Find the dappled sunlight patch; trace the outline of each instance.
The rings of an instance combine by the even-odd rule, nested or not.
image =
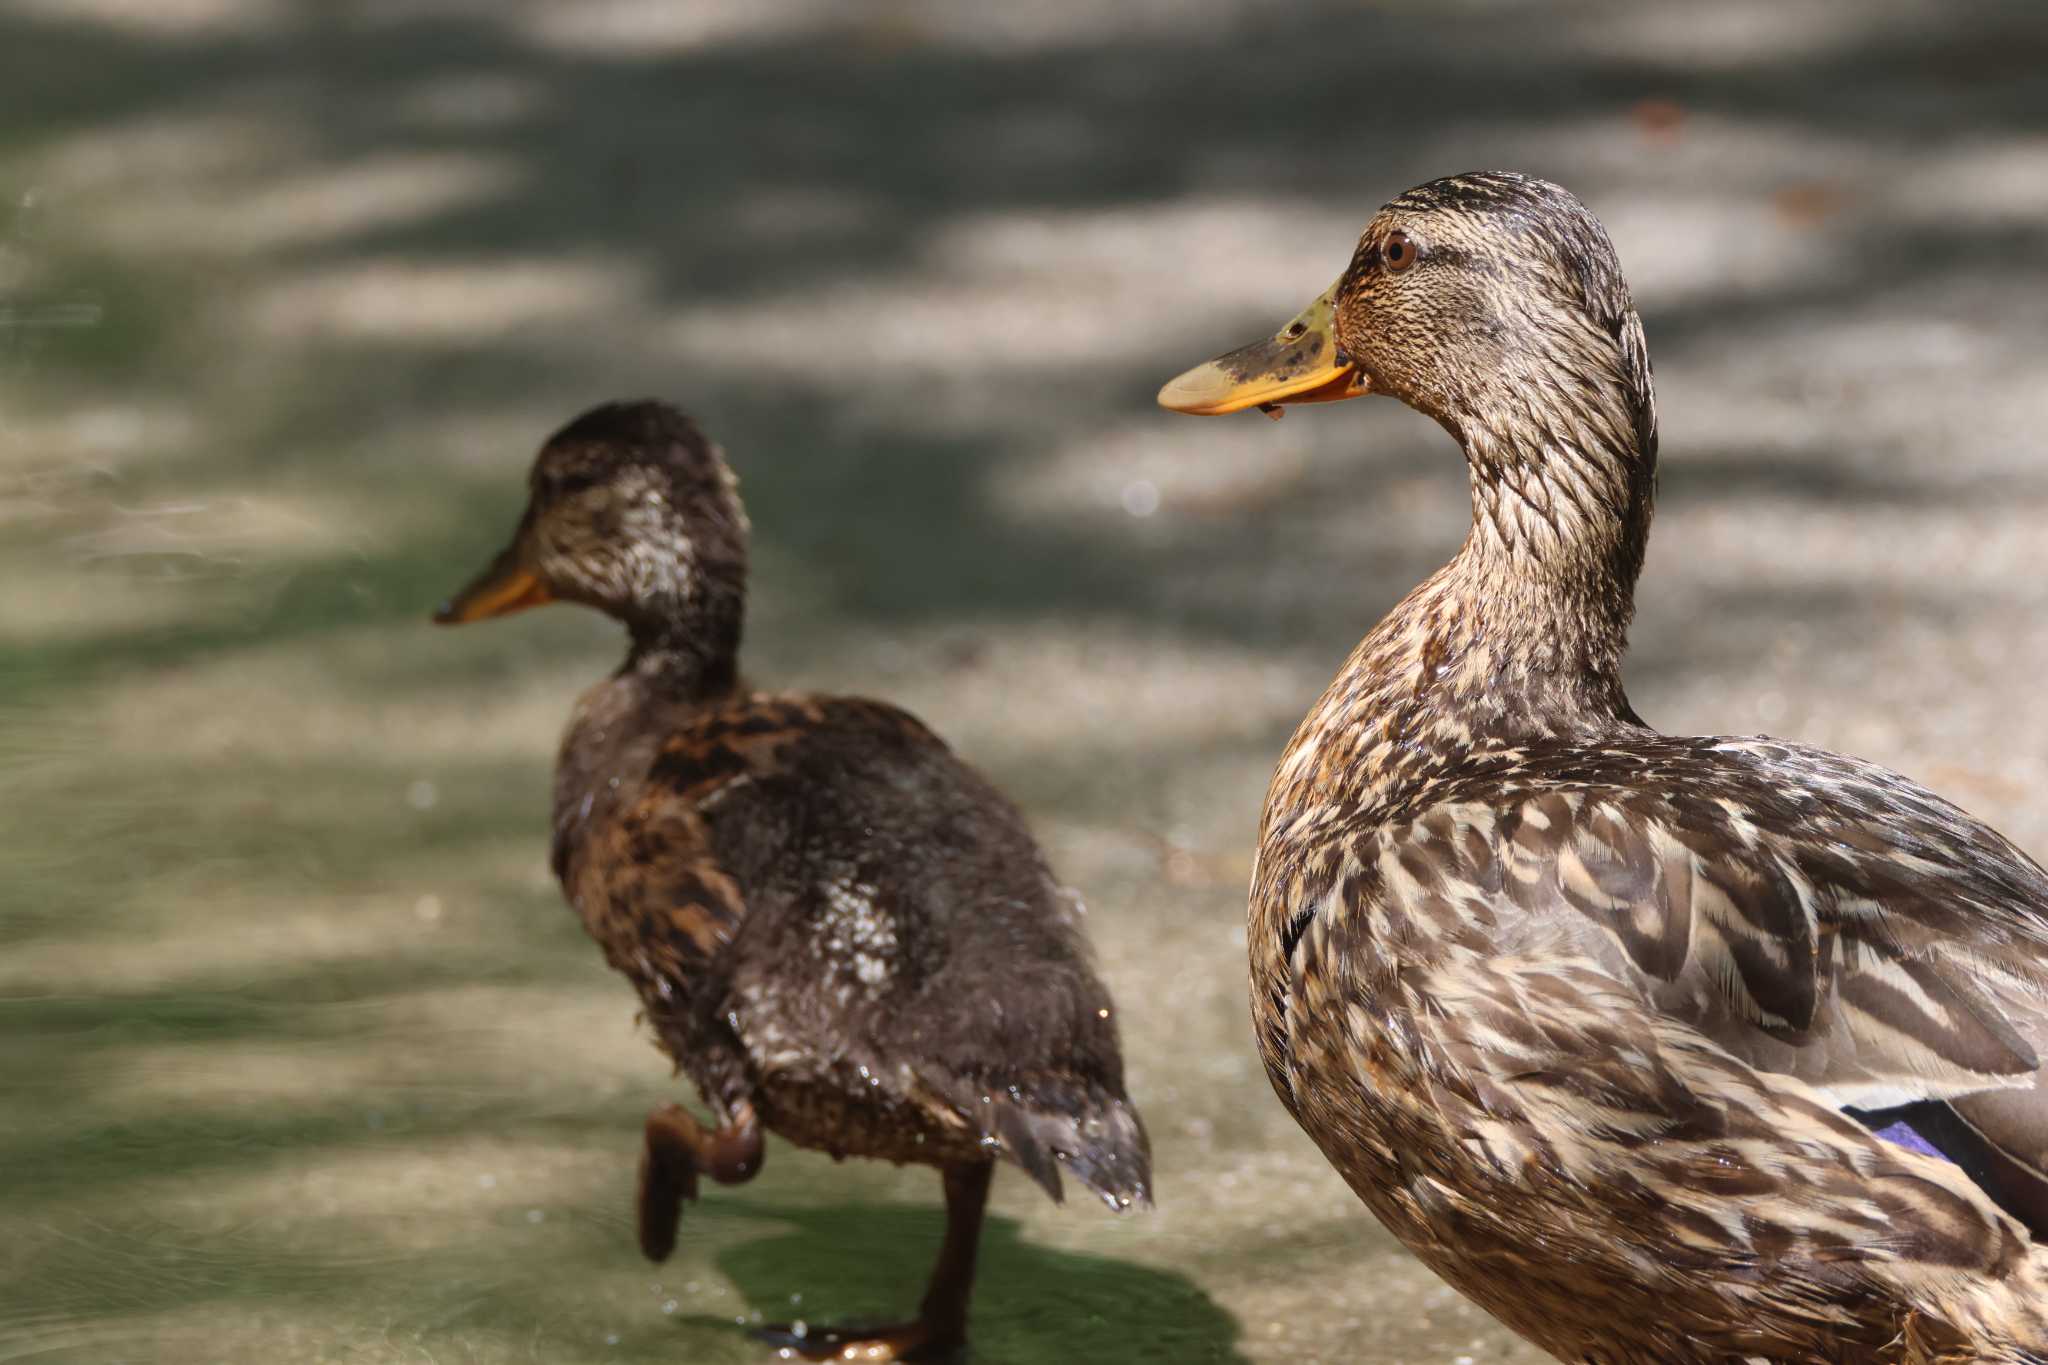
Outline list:
[[[172,559],[241,569],[252,560],[329,555],[358,546],[364,522],[349,499],[329,493],[314,498],[274,492],[262,494],[206,494],[105,504],[100,526],[68,537],[64,545],[75,564],[91,567],[123,561]]]
[[[1156,310],[1214,312],[1225,309],[1279,307],[1291,315],[1298,303],[1272,304],[1273,291],[1302,283],[1302,259],[1345,261],[1364,221],[1348,208],[1317,199],[1280,194],[1211,195],[1097,208],[966,214],[944,221],[926,249],[932,267],[954,274],[1024,277],[1042,284],[1047,275],[1068,271],[1110,291],[1105,303],[1146,300]],[[1158,327],[1156,317],[1104,317],[1105,327],[1120,321]],[[1330,283],[1320,278],[1309,288],[1311,297]],[[1178,287],[1154,292],[1151,286],[1170,282]]]
[[[0,578],[0,639],[18,647],[33,642],[51,644],[84,639],[112,632],[172,628],[191,617],[193,604],[167,589],[168,583],[121,573],[83,574],[74,563],[35,561],[10,567]]]
[[[363,1105],[363,1126],[375,1132],[385,1126],[386,1089],[448,1080],[433,1065],[422,1076],[405,1076],[406,1060],[421,1057],[408,1049],[384,1053],[363,1047],[363,1038],[346,1036],[330,1043],[295,1042],[289,1045],[204,1039],[184,1043],[128,1048],[106,1062],[99,1083],[120,1094],[122,1105],[153,1115],[217,1114],[241,1108],[296,1106],[330,1108],[345,1097],[356,1097]]]
[[[439,343],[474,342],[496,338],[511,329],[605,319],[608,326],[623,326],[644,286],[639,269],[620,260],[522,257],[455,263],[389,256],[365,256],[351,263],[290,272],[272,284],[254,289],[240,311],[243,324],[264,336],[279,340],[346,339]]]
[[[1259,1360],[1298,1362],[1462,1362],[1466,1365],[1549,1365],[1555,1357],[1506,1333],[1493,1319],[1390,1241],[1361,1209],[1354,1218],[1304,1229],[1295,1224],[1258,1242],[1256,1251],[1235,1243],[1229,1273],[1216,1278],[1215,1299],[1243,1322],[1245,1354]],[[1348,1191],[1336,1190],[1323,1211],[1351,1199]],[[1238,1267],[1248,1260],[1261,1268],[1240,1279]]]
[[[528,1114],[568,1117],[631,1091],[687,1090],[687,1084],[670,1080],[672,1065],[655,1047],[651,1032],[638,1020],[639,1002],[629,986],[604,968],[598,948],[579,939],[565,944],[561,964],[574,978],[573,985],[455,985],[439,990],[412,993],[392,1003],[382,1022],[394,1040],[405,1037],[436,1040],[436,1050],[447,1049],[435,1065],[462,1071],[481,1094],[500,1084]],[[569,922],[571,911],[557,903],[542,912]]]
[[[48,1223],[29,1230],[27,1273],[46,1312],[31,1328],[44,1341],[147,1342],[149,1360],[214,1360],[244,1350],[253,1358],[327,1359],[334,1351],[455,1351],[460,1359],[481,1348],[564,1360],[569,1342],[596,1356],[609,1337],[648,1347],[651,1326],[676,1327],[662,1312],[663,1293],[680,1295],[683,1281],[659,1293],[632,1249],[625,1216],[632,1166],[604,1147],[522,1132],[436,1141],[312,1143],[257,1159],[111,1190],[80,1190],[64,1211],[64,1233]],[[694,1256],[671,1267],[706,1282],[690,1286],[705,1306],[733,1300],[715,1269]],[[692,1219],[699,1233],[725,1222],[715,1214]]]
[[[891,696],[918,711],[957,747],[993,768],[1051,751],[1086,753],[1092,763],[1156,751],[1176,743],[1197,747],[1223,744],[1267,731],[1281,712],[1300,708],[1302,679],[1290,662],[1229,645],[1205,645],[1165,634],[1134,633],[1120,623],[1085,624],[1070,620],[1059,624],[1021,625],[980,633],[971,662],[942,673],[906,675],[891,684]]]
[[[97,216],[94,202],[104,196],[127,212],[157,192],[187,197],[205,186],[245,183],[277,172],[307,151],[308,130],[292,117],[264,117],[263,107],[226,108],[211,106],[188,111],[157,109],[121,120],[102,121],[45,142],[26,158],[26,178],[74,230],[90,234],[98,223],[112,224],[115,215]],[[129,7],[139,12],[153,7],[139,2]],[[101,0],[110,4],[125,4],[125,0]]]
[[[1244,198],[1036,214],[969,217],[944,224],[925,245],[915,266],[882,275],[806,282],[787,292],[733,304],[692,307],[665,325],[666,342],[679,360],[712,373],[787,367],[789,356],[804,356],[804,378],[828,389],[873,387],[877,368],[902,372],[1037,378],[1154,356],[1186,339],[1191,322],[1209,317],[1220,333],[1246,308],[1272,312],[1278,326],[1296,293],[1311,295],[1328,283],[1302,276],[1285,244],[1320,245],[1339,260],[1355,240],[1358,223],[1325,208]]]
[[[113,752],[142,756],[308,763],[324,758],[385,763],[393,770],[394,794],[417,779],[434,780],[441,764],[466,759],[524,759],[535,765],[533,801],[544,802],[548,769],[574,699],[612,664],[615,650],[593,643],[589,654],[486,650],[481,658],[503,670],[497,678],[445,674],[464,655],[450,632],[433,630],[425,620],[427,596],[418,622],[332,631],[315,651],[287,642],[232,651],[186,665],[177,672],[110,684],[98,708],[104,740]],[[401,661],[445,676],[432,686],[390,686]]]
[[[100,238],[126,250],[233,256],[311,246],[417,223],[500,196],[516,185],[522,172],[512,158],[471,152],[414,152],[386,154],[227,186],[212,186],[204,193],[154,195],[97,224]]]
[[[1189,34],[1226,30],[1243,21],[1242,12],[1229,0],[1137,0],[1115,5],[1100,5],[1088,0],[1045,0],[1029,5],[969,9],[937,0],[891,6],[902,40],[968,52],[1019,55],[1063,51],[1085,53],[1116,42],[1184,42]]]
[[[1600,197],[1598,211],[1626,265],[1632,295],[1646,314],[1653,336],[1659,311],[1710,300],[1732,307],[1739,297],[1763,298],[1786,290],[1817,291],[1848,275],[1855,267],[1849,243],[1832,234],[1799,230],[1774,211],[1768,198],[1719,185],[1705,192],[1677,193],[1666,190]],[[1730,138],[1746,150],[1759,140],[1754,125],[1729,128]],[[1745,163],[1738,178],[1754,187],[1756,167]]]
[[[1909,478],[1928,489],[1945,486],[1965,492],[1994,475],[2024,482],[2035,472],[2039,409],[2031,350],[2016,344],[2010,329],[2016,323],[2040,334],[2039,319],[2025,314],[1996,260],[1988,260],[1938,281],[1904,280],[1887,296],[1853,304],[1781,308],[1769,332],[1722,356],[1709,345],[1686,346],[1660,374],[1660,393],[1683,395],[1661,406],[1667,466],[1710,444],[1780,451],[1789,479],[1869,486]],[[1975,395],[1968,409],[1929,400],[1930,394],[1967,384]],[[1969,460],[1927,459],[1924,451],[1968,445]]]
[[[262,1198],[290,1204],[312,1198],[290,1188],[295,1178],[333,1155],[379,1151],[397,1171],[425,1165],[435,1144],[460,1134],[616,1131],[629,1156],[635,1146],[639,1114],[669,1088],[667,1067],[633,1032],[630,1005],[598,971],[582,986],[467,985],[452,961],[425,972],[396,961],[388,990],[366,977],[356,993],[337,993],[351,968],[294,969],[271,987],[93,998],[69,995],[4,1000],[25,1051],[7,1079],[25,1104],[0,1123],[0,1140],[10,1154],[7,1181],[17,1199],[61,1200],[65,1187],[45,1188],[38,1173],[60,1168],[86,1187],[122,1175],[148,1194],[149,1208],[192,1198],[197,1173],[230,1173]],[[71,1062],[62,1078],[36,1073],[27,1064],[38,1051],[69,1040]],[[292,1001],[292,986],[311,982],[314,1000]],[[214,1210],[221,1201],[207,1197],[194,1206]]]
[[[256,494],[195,492],[181,495],[130,492],[112,472],[95,477],[91,465],[26,475],[19,482],[30,491],[19,510],[54,534],[0,577],[0,638],[83,641],[131,630],[166,633],[218,610],[221,600],[189,589],[232,581],[254,589],[297,562],[360,552],[365,525],[388,526],[390,518],[368,516],[363,503],[347,495],[312,496],[279,490]]]
[[[695,0],[685,5],[662,0],[583,0],[571,7],[527,2],[501,7],[511,25],[534,44],[551,50],[641,60],[765,40],[815,27],[821,19],[845,12],[828,0],[784,0],[771,6],[750,0]]]
[[[1787,6],[1767,0],[1728,0],[1702,11],[1655,7],[1624,7],[1602,15],[1601,21],[1582,30],[1579,39],[1594,51],[1698,70],[1754,69],[1769,64],[1788,66],[1855,44],[1867,30],[1857,9],[1820,5]]]
[[[2048,499],[2018,499],[2035,513],[2024,520],[1996,517],[1985,506],[1932,504],[1910,486],[1899,488],[1886,505],[1848,504],[1822,482],[1807,499],[1789,500],[1783,490],[1768,488],[1768,467],[1754,475],[1748,487],[1698,491],[1672,513],[1663,554],[1699,558],[1694,571],[1702,585],[1731,590],[1759,580],[1753,560],[1796,540],[1812,553],[1813,562],[1800,565],[1800,583],[1810,591],[1834,587],[1878,606],[1885,590],[1954,599],[2025,592],[2019,576],[2037,548],[2040,519],[2048,519]],[[1908,539],[1917,547],[1912,561],[1901,561],[1895,547]]]
[[[126,397],[35,412],[11,401],[0,435],[0,524],[74,517],[99,512],[110,489],[106,482],[120,468],[138,461],[180,456],[194,449],[204,431],[187,405],[169,400],[144,401]]]
[[[39,17],[100,26],[145,38],[190,40],[253,35],[274,31],[292,22],[297,10],[286,0],[8,0],[4,8]]]
[[[502,529],[509,535],[517,510],[511,499],[523,490],[523,476],[540,444],[565,419],[558,403],[540,398],[509,398],[486,409],[439,409],[407,413],[404,422],[379,442],[402,450],[407,456],[478,477],[507,502],[508,522]]]
[[[281,1216],[343,1225],[301,1230],[309,1242],[329,1241],[357,1248],[364,1254],[425,1255],[572,1218],[588,1221],[597,1212],[621,1233],[626,1232],[634,1125],[622,1125],[617,1135],[550,1133],[514,1117],[499,1131],[407,1136],[406,1140],[312,1146],[254,1170],[233,1168],[147,1190],[146,1204],[159,1215],[179,1222],[258,1227]]]
[[[1040,460],[1002,463],[992,470],[989,485],[992,499],[1021,516],[1062,521],[1084,514],[1126,528],[1158,517],[1238,518],[1288,491],[1300,481],[1308,462],[1307,449],[1352,436],[1334,424],[1293,423],[1283,442],[1244,422],[1189,422],[1161,414],[1149,415],[1074,435]]]
[[[52,994],[133,994],[184,990],[214,993],[230,983],[255,983],[274,973],[338,968],[374,962],[426,934],[427,927],[393,898],[342,898],[301,887],[286,906],[268,896],[210,888],[187,900],[156,904],[149,916],[127,916],[116,935],[104,924],[85,925],[77,936],[51,936],[12,946],[0,959],[0,992],[23,998]]]
[[[1976,137],[1945,142],[1941,154],[1913,176],[1886,182],[1883,187],[1892,214],[1941,233],[1962,222],[2033,232],[2048,215],[2048,138],[2038,134],[2024,137]]]

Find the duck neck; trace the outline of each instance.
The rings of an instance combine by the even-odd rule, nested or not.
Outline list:
[[[1586,741],[1641,726],[1626,697],[1620,670],[1651,516],[1654,454],[1629,443],[1521,442],[1457,428],[1471,468],[1473,524],[1458,554],[1401,602],[1361,643],[1300,728],[1276,776],[1268,806],[1336,802],[1386,811],[1423,788],[1431,777],[1478,752],[1551,739]]]
[[[651,700],[672,704],[714,701],[731,694],[738,686],[739,625],[736,620],[728,626],[708,630],[699,624],[682,631],[663,623],[631,623],[631,648],[616,677]]]
[[[587,831],[603,828],[622,804],[636,796],[660,749],[676,724],[734,694],[740,687],[737,665],[737,628],[718,635],[644,628],[635,623],[630,651],[619,669],[581,696],[562,740],[555,777],[553,803],[553,866],[566,883]]]
[[[1563,438],[1538,425],[1541,436],[1521,435],[1528,428],[1518,421],[1510,438],[1491,426],[1470,425],[1462,435],[1470,476],[1473,521],[1462,550],[1441,573],[1446,607],[1472,658],[1486,661],[1486,677],[1463,680],[1501,694],[1502,706],[1540,732],[1582,716],[1598,721],[1627,711],[1619,677],[1652,515],[1655,458],[1628,440],[1583,434]],[[1478,707],[1482,697],[1460,699]]]

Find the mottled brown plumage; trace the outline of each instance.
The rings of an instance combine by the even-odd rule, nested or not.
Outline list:
[[[982,1205],[994,1159],[1016,1162],[1057,1201],[1065,1169],[1119,1211],[1150,1198],[1148,1139],[1126,1092],[1111,999],[1089,966],[1077,899],[1058,885],[1017,810],[913,717],[887,704],[855,698],[752,692],[737,681],[748,529],[729,468],[688,417],[657,403],[600,406],[551,437],[533,467],[530,504],[511,545],[441,616],[464,621],[561,598],[597,606],[627,623],[633,646],[621,669],[581,698],[563,741],[554,788],[553,864],[566,896],[613,966],[634,983],[660,1045],[695,1084],[717,1121],[709,1128],[673,1106],[650,1117],[642,1179],[641,1244],[657,1260],[674,1245],[680,1201],[694,1196],[699,1171],[725,1181],[749,1179],[761,1166],[760,1128],[828,1154],[931,1164],[944,1171],[949,1213],[947,1242],[918,1322],[866,1332],[818,1333],[782,1343],[808,1357],[880,1360],[949,1352],[962,1341]]]
[[[1339,284],[1286,332],[1169,384],[1161,402],[1193,412],[1385,392],[1436,418],[1465,449],[1475,516],[1463,549],[1366,636],[1286,748],[1268,794],[1248,917],[1254,1024],[1274,1089],[1374,1214],[1444,1279],[1560,1359],[1589,1362],[2048,1361],[2047,1228],[2048,872],[1940,797],[1874,765],[1777,740],[1659,736],[1630,709],[1619,672],[1651,515],[1658,428],[1644,334],[1605,231],[1568,192],[1520,175],[1477,173],[1404,193],[1374,217]],[[1900,1108],[1944,1130],[1957,1165],[1876,1135],[1870,1112]]]

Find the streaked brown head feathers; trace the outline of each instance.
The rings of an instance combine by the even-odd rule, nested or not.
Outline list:
[[[529,472],[530,502],[508,547],[489,568],[436,615],[444,623],[475,620],[558,599],[591,605],[625,622],[640,642],[690,650],[709,659],[730,661],[738,646],[744,607],[748,526],[737,496],[737,482],[719,450],[686,414],[662,402],[613,402],[591,409],[548,438]]]
[[[1373,391],[1392,395],[1443,423],[1462,440],[1473,424],[1509,428],[1528,410],[1568,402],[1573,410],[1558,413],[1563,422],[1612,419],[1609,413],[1580,413],[1590,394],[1597,409],[1609,395],[1620,409],[1645,412],[1645,431],[1599,432],[1605,445],[1624,435],[1654,458],[1654,414],[1646,369],[1638,374],[1623,335],[1639,324],[1613,248],[1602,226],[1573,195],[1549,182],[1504,172],[1445,178],[1402,194],[1373,217],[1336,289],[1336,333],[1342,351],[1369,377]],[[1389,261],[1388,243],[1399,234],[1401,259]]]
[[[1368,224],[1342,277],[1307,310],[1271,339],[1230,353],[1175,379],[1160,392],[1162,405],[1203,415],[1385,393],[1434,418],[1458,440],[1471,467],[1477,530],[1495,552],[1535,576],[1576,581],[1613,575],[1632,585],[1640,569],[1653,497],[1658,434],[1653,382],[1644,334],[1613,246],[1600,222],[1567,190],[1539,179],[1504,171],[1451,176],[1412,189],[1389,202]]]

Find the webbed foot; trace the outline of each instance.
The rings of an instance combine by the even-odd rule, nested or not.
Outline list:
[[[763,1140],[751,1107],[742,1102],[724,1125],[708,1130],[678,1104],[655,1109],[646,1120],[637,1198],[639,1242],[649,1260],[664,1261],[674,1249],[683,1201],[697,1199],[699,1172],[727,1184],[744,1182],[759,1171],[763,1157]]]
[[[943,1169],[947,1211],[946,1235],[916,1321],[868,1328],[774,1326],[761,1329],[755,1334],[791,1358],[822,1362],[949,1361],[962,1355],[982,1220],[993,1171],[992,1162]]]
[[[816,1362],[845,1362],[944,1361],[954,1359],[964,1347],[964,1332],[941,1330],[921,1321],[880,1326],[828,1328],[785,1324],[765,1326],[754,1335],[792,1358]]]

